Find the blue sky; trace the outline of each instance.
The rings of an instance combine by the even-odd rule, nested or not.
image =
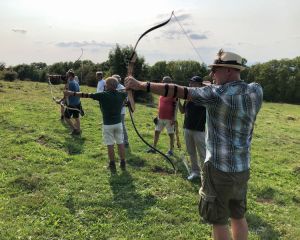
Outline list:
[[[121,46],[134,45],[139,35],[152,26],[167,19],[173,10],[190,38],[198,53],[194,50],[179,26],[174,20],[166,26],[152,32],[140,42],[137,52],[145,57],[146,61],[151,64],[161,60],[195,60],[210,64],[219,48],[238,53],[247,59],[249,63],[264,62],[272,59],[293,58],[300,55],[300,13],[299,15],[300,1],[294,0],[281,1],[277,0],[252,1],[232,0],[223,1],[211,0],[207,1],[197,0],[153,0],[149,1],[135,0],[111,0],[107,1],[93,0],[72,1],[68,0],[0,0],[0,62],[5,62],[7,66],[24,63],[43,62],[50,64],[61,61],[75,61],[81,53],[81,47],[84,52],[82,58],[91,60],[96,63],[106,61],[109,52],[117,43]]]

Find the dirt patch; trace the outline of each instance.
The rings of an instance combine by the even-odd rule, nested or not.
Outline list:
[[[42,145],[46,145],[47,144],[47,140],[45,136],[43,135],[42,135],[35,141],[38,143]]]
[[[288,116],[287,119],[288,120],[292,121],[296,121],[296,118],[292,116]]]

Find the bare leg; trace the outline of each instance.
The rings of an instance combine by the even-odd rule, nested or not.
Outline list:
[[[174,148],[174,134],[169,134],[170,140],[170,148],[169,148],[172,152]]]
[[[108,155],[110,162],[114,162],[115,161],[114,146],[115,145],[107,145]]]
[[[122,144],[118,144],[118,151],[120,160],[125,160],[125,150],[123,142]]]
[[[160,133],[160,131],[155,131],[154,140],[154,147],[156,147],[159,139]]]
[[[228,240],[230,239],[229,228],[228,230],[228,225],[220,225],[214,224],[213,227],[213,239],[216,240]]]
[[[64,112],[65,110],[63,106],[61,106],[61,119],[65,118],[64,117]]]
[[[118,149],[120,161],[120,167],[123,171],[124,170],[126,169],[125,154],[125,147],[123,142],[122,144],[118,144]]]
[[[233,240],[247,240],[248,238],[248,226],[247,222],[245,218],[239,219],[235,219],[231,218],[231,227]]]
[[[125,123],[125,114],[121,114],[122,125],[123,129],[124,140],[124,144],[127,145],[129,144],[127,131]]]
[[[80,118],[78,117],[79,118],[75,118],[75,121],[74,126],[78,132],[79,130],[80,132]]]
[[[65,118],[65,120],[71,128],[72,130],[76,129],[76,128],[73,123],[71,119],[67,118]]]

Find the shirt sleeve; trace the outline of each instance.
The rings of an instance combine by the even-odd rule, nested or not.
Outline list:
[[[207,87],[202,87],[198,88],[192,87],[188,88],[189,93],[193,102],[194,102],[198,105],[206,106],[207,105],[217,101],[218,96],[216,92],[212,86],[205,86]]]
[[[97,93],[92,93],[90,96],[91,99],[101,101],[103,98],[103,93],[101,92]]]

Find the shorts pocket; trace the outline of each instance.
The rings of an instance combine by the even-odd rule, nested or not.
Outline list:
[[[207,194],[201,189],[200,188],[199,195],[200,193],[199,209],[199,213],[200,215],[203,219],[204,220],[209,223],[215,223],[218,217],[217,212],[216,200],[216,196]]]

